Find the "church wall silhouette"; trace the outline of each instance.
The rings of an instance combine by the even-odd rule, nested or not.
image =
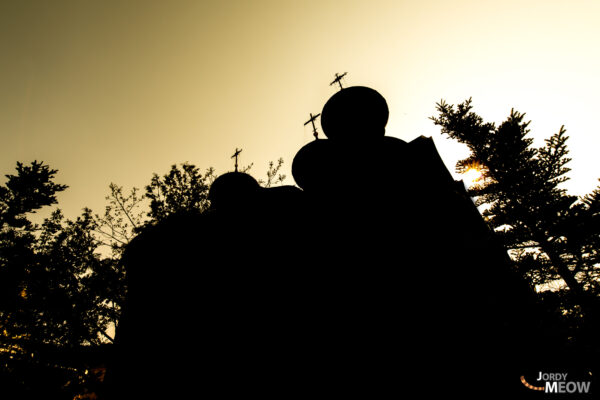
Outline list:
[[[210,190],[211,209],[203,214],[176,215],[142,233],[129,245],[123,258],[127,269],[127,301],[117,333],[117,357],[107,377],[114,398],[174,397],[201,394],[218,397],[253,393],[268,398],[324,395],[385,396],[422,390],[433,397],[456,393],[462,398],[489,398],[490,384],[498,395],[512,396],[524,389],[517,377],[531,366],[528,351],[538,334],[534,320],[535,304],[530,288],[512,272],[506,251],[498,244],[460,182],[453,180],[430,138],[421,137],[409,142],[384,135],[389,112],[385,99],[373,89],[359,86],[344,88],[331,97],[321,112],[321,126],[328,139],[316,139],[299,149],[291,169],[297,186],[262,188],[251,175],[235,171],[217,177]]]

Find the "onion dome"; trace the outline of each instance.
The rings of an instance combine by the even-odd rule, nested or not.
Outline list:
[[[218,177],[211,186],[208,197],[211,202],[211,208],[215,209],[236,208],[242,207],[254,201],[260,188],[260,186],[254,178],[248,174],[239,172],[228,172]]]
[[[326,102],[321,114],[321,124],[324,134],[331,140],[351,140],[377,138],[385,135],[385,128],[389,115],[387,103],[381,94],[370,88],[357,86],[341,89]]]

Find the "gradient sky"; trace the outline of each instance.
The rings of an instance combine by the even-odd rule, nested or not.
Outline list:
[[[269,161],[284,157],[289,184],[294,184],[289,172],[295,151],[313,139],[310,127],[302,126],[311,113],[318,113],[336,89],[328,85],[336,72],[348,72],[345,84],[371,86],[387,99],[391,114],[386,133],[408,141],[420,135],[432,136],[450,171],[465,149],[442,137],[428,117],[435,115],[435,103],[442,98],[454,104],[473,96],[475,111],[489,121],[502,122],[513,108],[526,114],[537,146],[564,124],[570,137],[571,180],[566,186],[571,193],[580,196],[594,189],[600,176],[596,153],[600,143],[599,128],[595,117],[600,107],[600,23],[600,1],[457,0],[449,1],[327,1],[178,1],[1,0],[0,11],[0,174],[13,173],[16,161],[42,160],[60,171],[56,180],[71,187],[59,196],[59,206],[73,219],[85,205],[101,213],[110,181],[127,187],[147,185],[153,172],[165,174],[173,163],[189,162],[203,168],[214,166],[219,174],[233,169],[232,155],[236,147],[243,148],[240,164],[254,163],[253,176],[263,178]]]

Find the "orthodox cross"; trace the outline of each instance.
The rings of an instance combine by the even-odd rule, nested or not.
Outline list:
[[[330,87],[331,86],[337,83],[340,87],[340,89],[344,89],[343,88],[341,81],[344,76],[346,76],[347,72],[344,73],[340,75],[337,72],[335,75],[335,79],[330,83]]]
[[[235,158],[235,172],[238,172],[238,157],[242,150],[243,149],[237,149],[237,147],[236,146],[236,150],[234,154],[231,158]]]
[[[315,122],[316,118],[320,116],[320,113],[316,115],[312,115],[312,113],[310,113],[310,117],[311,117],[308,121],[304,123],[304,127],[305,126],[310,123],[312,123],[313,130],[313,134],[315,137],[315,139],[318,139],[318,134],[317,129],[315,125]]]

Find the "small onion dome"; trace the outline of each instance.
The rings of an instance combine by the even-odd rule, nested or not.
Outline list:
[[[410,173],[411,167],[408,163],[412,158],[408,151],[407,143],[398,138],[384,136],[377,139],[364,141],[340,141],[325,139],[315,140],[302,147],[294,157],[292,165],[292,174],[297,185],[308,191],[327,191],[340,190],[344,192],[360,186],[368,185],[372,190],[376,190],[375,186],[379,185],[389,190],[393,186],[407,181],[407,173]]]
[[[313,141],[302,147],[295,156],[292,163],[292,174],[297,185],[305,190],[310,190],[320,188],[328,182],[332,184],[331,166],[335,161],[335,149],[330,140],[323,139]]]
[[[218,177],[211,186],[208,197],[211,202],[211,207],[215,209],[231,208],[235,208],[243,206],[254,201],[260,188],[260,186],[254,178],[248,174],[239,172],[228,172]]]
[[[330,140],[347,140],[366,139],[384,136],[389,114],[389,110],[385,99],[376,91],[370,88],[357,86],[341,89],[326,102],[321,114],[321,125],[324,133]]]

